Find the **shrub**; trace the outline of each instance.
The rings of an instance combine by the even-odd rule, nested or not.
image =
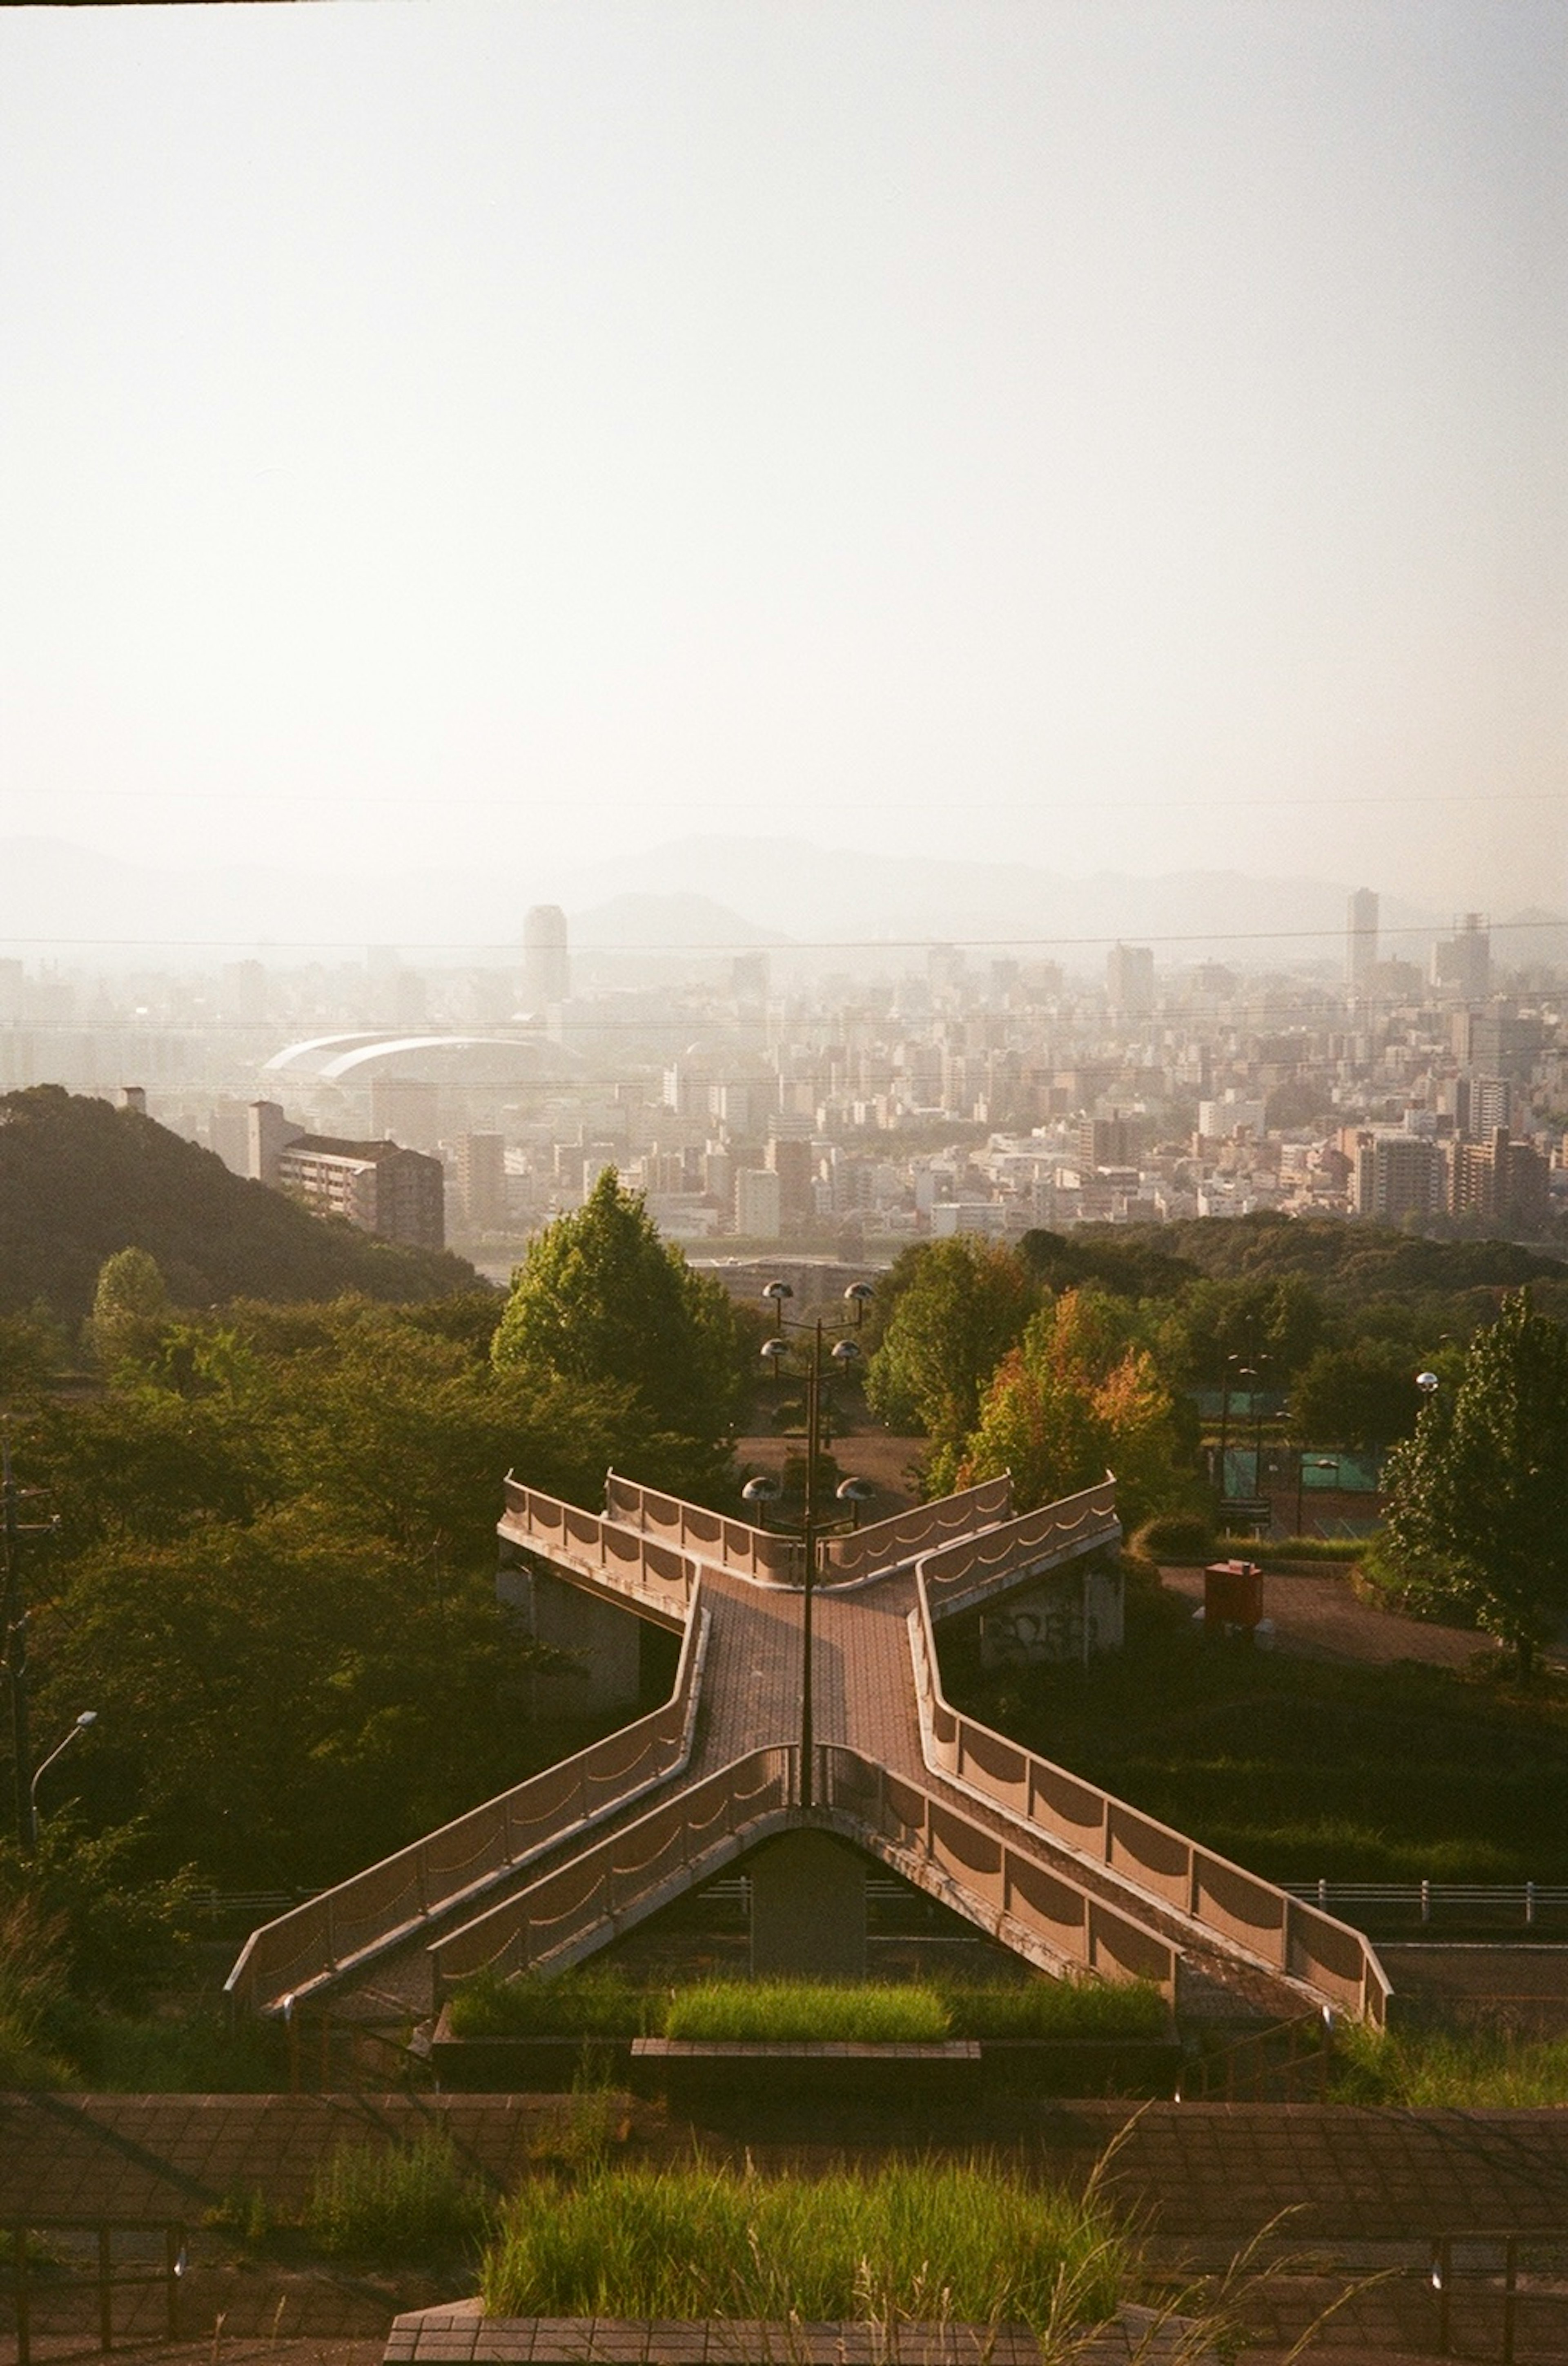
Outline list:
[[[447,2137],[432,2134],[402,2146],[353,2146],[339,2147],[317,2171],[304,2214],[304,2226],[324,2250],[333,2255],[369,2260],[388,2266],[447,2259],[475,2248],[490,2232],[492,2213],[487,2190],[464,2169]]]
[[[830,1984],[782,1980],[706,1982],[674,1993],[665,2012],[665,2034],[671,2038],[720,2041],[941,2042],[948,2035],[948,2013],[942,1998],[933,1988],[914,1984]]]
[[[1095,2191],[1076,2199],[981,2161],[895,2163],[867,2174],[838,2169],[815,2180],[793,2174],[770,2179],[707,2167],[600,2171],[572,2191],[526,2191],[511,2203],[482,2266],[481,2285],[487,2313],[501,2315],[588,2315],[690,2320],[713,2315],[754,2319],[942,2318],[985,2323],[1022,2320],[1043,2332],[1070,2321],[1100,2321],[1113,2311],[1133,2262],[1124,2230]]]
[[[1196,1513],[1168,1513],[1150,1519],[1138,1530],[1133,1540],[1133,1550],[1141,1557],[1189,1565],[1202,1563],[1213,1557],[1214,1533],[1212,1522]]]

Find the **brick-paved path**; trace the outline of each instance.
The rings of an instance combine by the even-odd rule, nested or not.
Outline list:
[[[961,2112],[909,2120],[881,2149],[958,2149],[998,2141],[1052,2180],[1077,2185],[1113,2138],[1122,2138],[1106,2172],[1116,2192],[1146,2217],[1160,2251],[1215,2266],[1281,2212],[1292,2213],[1284,2240],[1292,2248],[1378,2246],[1472,2228],[1568,2231],[1568,2111],[1404,2111],[1343,2106],[1156,2102],[1133,2112],[1125,2102],[1098,2100],[1021,2107],[1006,2130]],[[28,2094],[0,2097],[0,2221],[26,2214],[182,2217],[193,2222],[231,2192],[259,2192],[280,2215],[300,2208],[315,2166],[341,2143],[397,2143],[423,2129],[444,2128],[465,2160],[503,2188],[525,2176],[542,2133],[558,2122],[559,2099],[504,2096],[75,2096]],[[865,2119],[813,2110],[795,2123],[776,2113],[764,2129],[668,2127],[652,2106],[634,2107],[632,2152],[669,2158],[696,2139],[713,2158],[750,2152],[761,2167],[822,2161],[865,2142]]]
[[[962,2148],[989,2140],[1054,2180],[1079,2184],[1112,2138],[1122,2137],[1106,2172],[1111,2190],[1147,2225],[1150,2259],[1181,2270],[1222,2270],[1244,2243],[1287,2213],[1272,2243],[1314,2270],[1271,2279],[1246,2311],[1260,2337],[1279,2336],[1274,2356],[1351,2277],[1397,2268],[1398,2282],[1374,2287],[1339,2315],[1314,2358],[1418,2356],[1434,2335],[1431,2297],[1418,2280],[1426,2237],[1443,2230],[1568,2231],[1568,2112],[1412,2112],[1310,2105],[1155,2103],[1132,2115],[1126,2103],[1100,2101],[1021,2107],[1006,2128],[953,2112],[907,2124],[897,2139],[903,2149]],[[506,2096],[354,2097],[91,2097],[35,2094],[0,2097],[0,2217],[56,2214],[182,2217],[197,2229],[203,2213],[232,2191],[259,2191],[280,2215],[299,2208],[316,2164],[340,2142],[397,2142],[421,2128],[442,2127],[473,2168],[508,2187],[526,2174],[533,2151],[561,2109],[558,2100]],[[740,2158],[749,2144],[758,2169],[827,2161],[873,2133],[855,2114],[772,2117],[765,2129],[669,2127],[651,2106],[636,2107],[631,2150],[639,2157],[670,2157],[697,2136],[711,2158]],[[282,2334],[308,2332],[321,2347],[384,2334],[396,2309],[419,2304],[377,2282],[325,2270],[288,2282]],[[206,2327],[221,2310],[231,2338],[267,2334],[286,2286],[267,2272],[199,2262],[185,2304]],[[1568,2303],[1553,2313],[1568,2338]],[[330,2366],[364,2366],[346,2353]]]

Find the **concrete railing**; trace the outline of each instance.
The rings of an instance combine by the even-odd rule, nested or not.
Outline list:
[[[710,1620],[694,1603],[671,1698],[656,1711],[486,1803],[252,1932],[224,1986],[237,2005],[265,2013],[278,2011],[287,1998],[308,1994],[408,1939],[424,1923],[473,1901],[575,1832],[584,1832],[682,1772],[690,1758]]]
[[[1058,1976],[1066,1966],[1114,1981],[1148,1979],[1174,1997],[1179,1951],[1164,1937],[1041,1862],[1022,1832],[1015,1842],[985,1828],[956,1805],[837,1744],[821,1750],[818,1797],[846,1831],[869,1842],[875,1853],[919,1887],[941,1898],[1014,1952]]]
[[[1028,1831],[1037,1831],[1118,1876],[1134,1888],[1174,1908],[1221,1944],[1310,1988],[1336,2007],[1378,2027],[1385,2021],[1390,1984],[1374,1950],[1359,1932],[1199,1845],[1172,1829],[953,1709],[943,1693],[923,1586],[908,1623],[924,1758],[931,1771],[969,1790]]]
[[[992,1593],[1056,1561],[1120,1541],[1122,1532],[1115,1507],[1115,1482],[1110,1474],[1100,1484],[924,1555],[920,1562],[932,1616],[949,1616],[973,1606]]]
[[[484,1969],[509,1976],[565,1967],[631,1926],[740,1853],[769,1825],[785,1820],[796,1790],[795,1745],[774,1745],[754,1752],[696,1781],[431,1946],[434,2002],[450,1984]]]
[[[667,1800],[432,1945],[433,2003],[453,1984],[484,1970],[508,1977],[562,1968],[590,1954],[716,1871],[769,1831],[798,1821],[795,1746],[776,1745],[749,1754]],[[840,1745],[823,1745],[816,1756],[819,1816],[1008,1945],[1054,1973],[1075,1967],[1111,1979],[1147,1978],[1173,1994],[1177,1952],[1136,1921],[1038,1865],[1025,1845],[999,1840],[957,1807]]]
[[[863,1577],[906,1565],[919,1556],[982,1527],[1007,1521],[1010,1512],[1010,1477],[1006,1474],[976,1487],[916,1507],[844,1536],[829,1538],[823,1549],[823,1577],[826,1583]]]
[[[798,1549],[790,1539],[626,1480],[611,1470],[605,1485],[605,1519],[673,1545],[677,1549],[742,1574],[785,1583],[799,1583]]]
[[[498,1528],[503,1537],[614,1594],[619,1594],[668,1624],[683,1622],[700,1572],[701,1561],[690,1553],[636,1528],[589,1513],[522,1484],[509,1474],[504,1482],[505,1509]]]

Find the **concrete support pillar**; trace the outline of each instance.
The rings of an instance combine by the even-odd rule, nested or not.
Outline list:
[[[504,1560],[496,1577],[498,1601],[521,1612],[530,1639],[574,1656],[575,1667],[557,1673],[536,1673],[533,1679],[535,1712],[543,1717],[573,1717],[637,1707],[639,1701],[642,1622],[632,1611],[599,1598],[520,1553]]]
[[[866,1970],[866,1865],[860,1853],[828,1833],[809,1829],[785,1832],[762,1844],[747,1862],[751,1882],[750,1966],[753,1976],[829,1979],[860,1978]]]

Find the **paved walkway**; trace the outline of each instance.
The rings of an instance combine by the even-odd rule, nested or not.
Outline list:
[[[1425,2360],[1436,2347],[1435,2304],[1424,2272],[1432,2235],[1482,2228],[1552,2237],[1568,2231],[1568,2112],[1382,2112],[1335,2106],[1152,2104],[1131,2116],[1125,2103],[1086,2101],[1018,2109],[1010,2129],[979,2126],[964,2112],[909,2120],[899,2140],[904,2151],[962,2150],[987,2140],[1049,2181],[1080,2185],[1114,2138],[1121,2138],[1102,2176],[1146,2231],[1147,2257],[1174,2276],[1222,2272],[1264,2228],[1275,2265],[1242,2305],[1265,2366],[1335,2301],[1344,2303],[1307,2354],[1331,2366],[1363,2358]],[[339,2143],[393,2144],[421,2130],[443,2128],[475,2170],[509,2188],[526,2178],[560,2100],[518,2097],[103,2097],[0,2096],[0,2219],[57,2215],[183,2218],[194,2231],[183,2322],[208,2329],[203,2356],[240,2366],[239,2343],[267,2336],[273,2366],[290,2366],[288,2334],[310,2336],[304,2365],[362,2366],[399,2310],[423,2304],[405,2285],[326,2270],[289,2275],[204,2256],[201,2214],[231,2194],[258,2192],[282,2216],[300,2208],[317,2163]],[[630,2156],[670,2158],[698,2140],[710,2158],[825,2166],[869,2133],[852,2114],[801,2113],[793,2128],[774,2117],[766,2129],[671,2127],[649,2106],[636,2109]],[[1553,2294],[1529,2302],[1521,2358],[1568,2356],[1568,2300],[1556,2278]],[[1461,2299],[1460,2353],[1495,2355],[1498,2297],[1477,2287]],[[159,2296],[149,2296],[137,2350],[148,2358],[182,2353],[157,2339]],[[40,2360],[85,2354],[81,2335],[40,2338]]]
[[[1363,2248],[1479,2227],[1568,2234],[1568,2111],[1403,2111],[1345,2106],[1122,2102],[1091,2101],[1019,2106],[1005,2126],[962,2110],[916,2116],[874,2149],[960,2151],[991,2142],[1055,2181],[1079,2184],[1115,2137],[1121,2140],[1106,2172],[1115,2191],[1145,2215],[1162,2251],[1213,2267],[1283,2213],[1292,2213],[1283,2241],[1356,2259]],[[29,2214],[198,2218],[233,2192],[258,2192],[281,2214],[300,2208],[316,2165],[341,2143],[399,2144],[423,2130],[442,2129],[475,2170],[508,2190],[525,2178],[543,2135],[559,2123],[560,2099],[505,2095],[145,2097],[32,2094],[0,2096],[0,2222]],[[697,2139],[715,2158],[752,2157],[760,2167],[827,2160],[865,2145],[871,2121],[821,2108],[769,2117],[765,2131],[671,2126],[652,2105],[633,2110],[631,2155],[671,2158]]]

